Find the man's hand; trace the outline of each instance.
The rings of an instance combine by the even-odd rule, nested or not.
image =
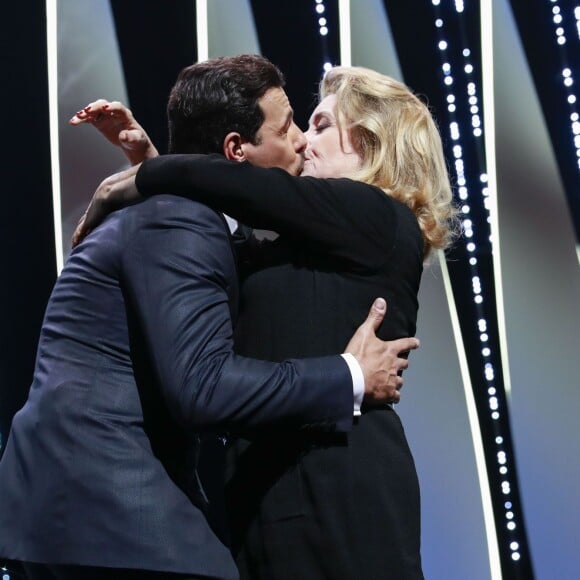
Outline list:
[[[139,201],[141,197],[135,186],[135,177],[140,165],[136,165],[126,170],[115,174],[105,179],[98,187],[87,209],[79,221],[72,238],[72,247],[75,247],[112,212],[116,210]]]
[[[74,126],[86,123],[91,124],[105,136],[112,144],[121,148],[132,165],[140,163],[144,160],[158,155],[157,150],[143,128],[135,119],[131,111],[121,103],[117,101],[110,102],[100,98],[76,113],[68,123]]]
[[[400,399],[400,390],[403,385],[403,380],[399,373],[408,367],[408,361],[400,355],[420,346],[419,340],[415,338],[402,338],[397,340],[384,342],[378,339],[375,333],[384,318],[387,309],[386,302],[381,298],[377,298],[373,304],[366,320],[357,330],[344,351],[353,354],[361,366],[365,380],[365,400],[369,402],[384,403],[397,403]]]

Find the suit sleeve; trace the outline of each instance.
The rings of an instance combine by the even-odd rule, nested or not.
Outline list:
[[[360,266],[373,269],[385,263],[393,246],[396,234],[397,218],[393,206],[396,202],[381,190],[367,184],[346,179],[319,179],[308,177],[295,177],[280,169],[255,167],[247,163],[235,163],[217,155],[167,155],[145,161],[137,174],[137,188],[145,197],[160,192],[175,194],[199,201],[227,214],[252,227],[274,230],[301,243],[311,244],[315,250]]]
[[[217,426],[231,429],[250,428],[272,424],[316,426],[348,430],[352,422],[353,397],[351,375],[342,357],[335,356],[304,360],[288,360],[278,364],[241,357],[233,353],[232,329],[227,290],[228,284],[235,283],[235,268],[231,246],[221,217],[205,206],[173,196],[160,196],[145,202],[127,215],[121,277],[130,306],[135,312],[159,384],[170,411],[178,421],[195,428]]]

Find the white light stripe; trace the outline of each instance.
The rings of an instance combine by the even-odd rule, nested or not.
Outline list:
[[[196,0],[196,22],[197,44],[197,48],[198,62],[208,60],[209,56],[208,20],[207,0]]]
[[[57,26],[57,0],[46,0],[47,35],[47,54],[49,119],[50,141],[51,170],[55,245],[57,274],[60,274],[64,264],[62,230],[61,201],[60,161],[59,150],[58,95],[58,49]]]
[[[352,59],[351,42],[350,0],[339,0],[339,31],[340,53],[340,66],[351,66]]]
[[[473,390],[469,372],[469,368],[450,279],[444,254],[442,251],[437,251],[446,294],[462,378],[469,422],[479,482],[486,533],[491,576],[492,580],[502,580],[498,541],[496,533],[495,523],[488,476],[485,459],[484,449]]]
[[[494,80],[493,38],[493,26],[492,21],[493,15],[492,0],[482,0],[480,17],[481,21],[482,82],[483,86],[482,90],[484,114],[484,140],[489,192],[490,230],[492,238],[492,256],[494,271],[494,281],[496,302],[497,322],[500,352],[503,372],[504,387],[508,404],[511,398],[511,382],[509,364],[502,279],[498,206],[495,137]]]

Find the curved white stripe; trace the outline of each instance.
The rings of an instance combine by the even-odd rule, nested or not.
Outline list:
[[[484,448],[473,390],[458,315],[444,253],[438,250],[438,256],[445,289],[458,357],[459,364],[463,385],[469,422],[481,495],[489,557],[491,580],[502,580],[501,567],[490,488],[484,452]]]
[[[59,146],[58,99],[58,48],[57,25],[57,0],[46,0],[47,38],[48,96],[50,139],[51,172],[52,182],[53,212],[56,257],[57,275],[61,272],[64,262],[62,232],[61,199],[60,163]]]

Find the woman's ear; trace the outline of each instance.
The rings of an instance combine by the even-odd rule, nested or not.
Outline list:
[[[224,139],[223,148],[224,155],[227,159],[240,162],[246,161],[246,156],[244,146],[243,146],[246,141],[238,132],[229,132]]]

